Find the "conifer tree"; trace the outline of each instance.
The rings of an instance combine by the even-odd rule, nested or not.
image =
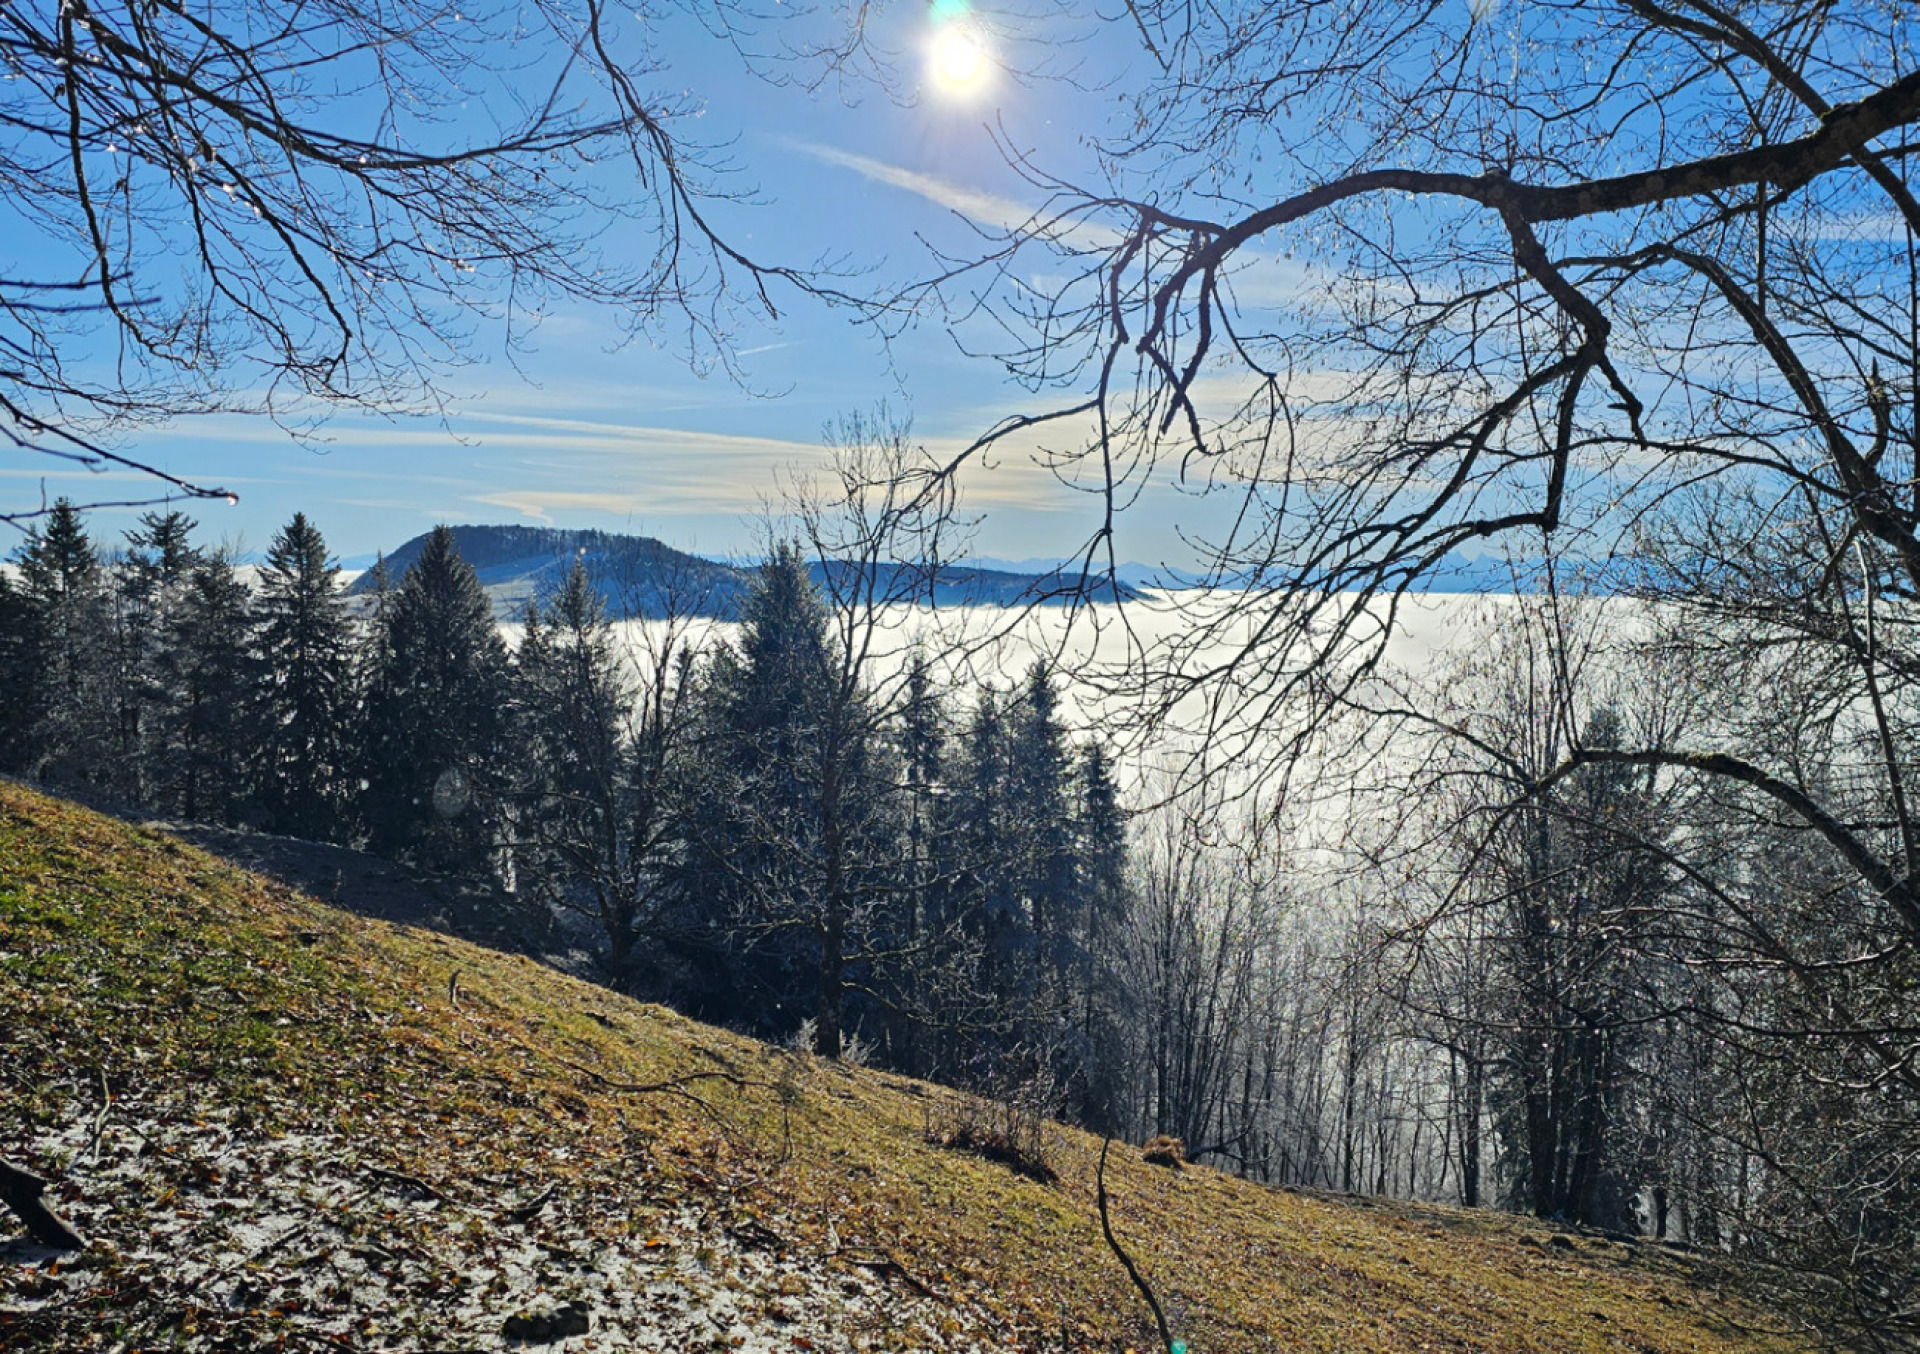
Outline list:
[[[190,539],[196,523],[181,511],[143,513],[137,526],[126,534],[128,548],[117,569],[116,644],[119,680],[122,781],[138,803],[180,812],[188,772],[185,728],[186,658],[192,637],[187,631],[186,601],[201,555]]]
[[[40,780],[101,781],[110,766],[115,745],[116,698],[111,663],[111,624],[106,576],[98,554],[70,500],[58,499],[42,527],[33,528],[18,558],[20,577],[18,595],[28,656],[23,664],[31,685],[21,705],[29,709],[24,740],[26,768]]]
[[[904,944],[898,1008],[904,1018],[897,1043],[905,1069],[919,1075],[929,1075],[943,1060],[944,1032],[952,1026],[956,1012],[957,931],[947,925],[954,889],[954,849],[948,780],[948,716],[924,649],[916,649],[910,661],[896,736],[902,778],[904,833],[904,868],[901,928]]]
[[[604,603],[581,561],[574,561],[557,593],[544,606],[530,605],[515,665],[519,768],[513,792],[515,868],[526,892],[541,902],[591,918],[605,938],[608,971],[617,983],[628,977],[636,950],[664,897],[666,861],[674,828],[669,780],[677,773],[677,749],[656,745],[677,735],[683,686],[665,671],[647,671],[645,687],[637,691],[616,649]],[[671,644],[653,656],[656,663],[672,664]]]
[[[357,700],[353,723],[354,748],[358,767],[364,772],[371,760],[367,748],[372,732],[368,722],[367,702],[371,699],[377,675],[387,670],[391,659],[389,622],[393,600],[397,591],[395,579],[382,551],[367,572],[367,594],[370,599],[362,616],[354,667],[354,684]],[[358,804],[363,807],[370,789],[370,783],[362,773],[357,780]]]
[[[992,1019],[981,1023],[962,1058],[967,1064],[990,1063],[1019,1040],[1033,997],[1033,935],[1019,894],[1019,862],[1023,837],[1014,818],[1012,733],[1002,693],[985,684],[977,695],[963,740],[954,795],[953,824],[956,851],[951,917],[977,955],[977,986]]]
[[[1030,666],[1015,705],[1009,733],[1008,818],[1016,839],[1012,856],[1016,890],[1036,945],[1034,980],[1047,1022],[1057,1024],[1065,1010],[1065,978],[1077,965],[1076,952],[1083,939],[1074,891],[1076,868],[1074,843],[1075,791],[1066,734],[1058,719],[1058,698],[1047,664],[1037,661]]]
[[[1086,744],[1080,758],[1077,827],[1079,873],[1076,891],[1082,940],[1072,994],[1075,1020],[1086,1059],[1075,1109],[1076,1120],[1096,1130],[1120,1132],[1126,1117],[1126,1051],[1123,1003],[1124,928],[1129,911],[1127,827],[1111,760],[1104,744],[1096,739]]]
[[[39,613],[8,570],[0,569],[0,688],[7,696],[0,704],[0,768],[15,772],[28,769],[33,731],[39,719],[40,703],[43,695],[40,670],[42,641]]]
[[[938,873],[939,843],[943,827],[936,807],[945,790],[947,730],[941,694],[934,685],[926,651],[917,649],[910,660],[906,698],[901,711],[898,738],[904,785],[908,797],[907,816],[908,861],[914,898],[915,936],[924,933],[930,925],[931,897]]]
[[[460,558],[451,530],[437,526],[388,603],[371,639],[377,657],[365,699],[362,740],[367,788],[363,800],[369,842],[376,850],[432,868],[481,875],[492,870],[500,838],[506,773],[509,689],[507,656],[488,599],[470,565]]]
[[[177,707],[181,764],[177,790],[179,811],[188,818],[231,824],[242,819],[252,787],[248,771],[256,760],[260,729],[255,717],[259,670],[253,647],[254,635],[251,598],[225,553],[208,552],[195,565],[179,610],[178,628],[180,692]]]
[[[738,648],[720,651],[710,666],[702,698],[702,784],[688,821],[691,854],[687,896],[712,900],[709,923],[735,958],[729,999],[765,1029],[793,1029],[804,1016],[814,1021],[816,1053],[833,1058],[841,1054],[849,975],[871,949],[899,884],[890,796],[893,780],[876,727],[878,716],[855,660],[833,646],[824,605],[798,549],[783,545],[763,567],[744,608]]]
[[[352,629],[337,582],[339,569],[330,561],[322,533],[300,512],[274,538],[260,576],[257,654],[260,670],[260,751],[256,805],[266,825],[277,832],[320,840],[337,839],[347,832],[351,769],[349,744],[352,685]]]
[[[681,895],[702,914],[696,924],[706,937],[700,999],[711,1014],[733,1013],[769,1033],[791,1031],[807,1016],[806,977],[818,957],[816,940],[788,922],[812,910],[820,845],[812,800],[817,773],[818,702],[829,681],[824,612],[797,551],[784,546],[762,567],[744,604],[738,642],[718,649],[707,666],[700,691],[699,788],[687,818],[690,853]]]

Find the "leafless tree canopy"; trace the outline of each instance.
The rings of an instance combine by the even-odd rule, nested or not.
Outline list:
[[[662,30],[678,23],[720,42],[736,41],[759,20],[749,6],[608,7],[599,0],[536,0],[527,4],[268,0],[250,4],[30,0],[0,12],[0,220],[11,249],[0,287],[0,433],[19,451],[97,464],[123,460],[111,448],[115,431],[185,411],[263,409],[296,429],[332,406],[433,402],[436,378],[463,358],[462,340],[474,319],[505,321],[509,344],[543,308],[563,299],[607,303],[623,324],[667,330],[701,361],[726,360],[729,331],[744,311],[773,312],[781,281],[807,285],[800,274],[746,257],[724,239],[713,217],[717,201],[753,187],[733,175],[724,150],[689,142],[683,130],[700,101],[669,82],[659,50]],[[5,505],[9,521],[37,516],[32,506]],[[159,491],[218,493],[173,481]]]
[[[1199,491],[1217,591],[1184,607],[1178,635],[1137,667],[1139,690],[1162,723],[1195,718],[1212,766],[1308,767],[1337,798],[1370,748],[1390,788],[1346,851],[1387,863],[1358,887],[1397,916],[1358,923],[1355,973],[1435,1049],[1449,1165],[1471,1199],[1486,1103],[1513,1200],[1596,1222],[1625,1170],[1660,1220],[1677,1200],[1687,1235],[1768,1265],[1814,1327],[1872,1348],[1912,1347],[1916,953],[1920,945],[1920,816],[1910,800],[1920,728],[1920,468],[1920,203],[1909,183],[1920,95],[1916,14],[1901,5],[1673,0],[1222,6],[1129,0],[1142,55],[1130,125],[1103,143],[1097,181],[1068,182],[1007,134],[1009,154],[1049,196],[1042,217],[924,295],[986,306],[1015,337],[1002,356],[1033,387],[1068,391],[1042,433],[1058,467],[1122,507],[1158,479]],[[1559,589],[1610,594],[1604,657],[1589,663],[1565,626],[1475,636],[1481,661],[1509,672],[1491,685],[1395,690],[1382,663],[1394,613],[1481,553],[1537,569],[1553,616]],[[1349,750],[1295,762],[1344,710],[1367,717]],[[1125,512],[1114,513],[1087,550],[1127,559]],[[982,438],[1032,437],[1031,415]]]
[[[990,262],[939,284],[987,303],[1020,338],[1002,356],[1033,385],[1071,389],[1050,435],[1057,454],[1122,504],[1156,475],[1227,498],[1206,541],[1219,577],[1289,590],[1295,602],[1254,629],[1225,675],[1195,657],[1223,636],[1215,626],[1191,629],[1159,694],[1170,701],[1194,679],[1230,677],[1231,701],[1258,721],[1326,675],[1308,659],[1353,638],[1364,603],[1395,598],[1475,550],[1602,560],[1718,481],[1821,520],[1836,542],[1861,540],[1883,588],[1906,595],[1920,583],[1913,505],[1917,201],[1906,181],[1920,92],[1910,13],[1888,5],[1628,0],[1613,3],[1193,6],[1146,0],[1128,6],[1143,52],[1130,125],[1101,144],[1102,183],[1068,183],[1009,138],[1009,152],[1051,196],[1046,214]],[[1022,251],[1062,251],[1075,265],[1036,300]]]

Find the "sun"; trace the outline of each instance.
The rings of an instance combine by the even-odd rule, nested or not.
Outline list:
[[[984,34],[973,23],[960,20],[944,23],[935,29],[928,47],[928,75],[934,89],[949,97],[966,97],[978,92],[990,78],[993,68]]]

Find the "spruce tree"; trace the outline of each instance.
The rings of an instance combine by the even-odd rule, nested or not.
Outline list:
[[[202,557],[202,553],[192,542],[192,535],[199,523],[179,509],[165,512],[149,512],[142,515],[136,527],[126,534],[130,548],[128,565],[144,578],[146,588],[177,583],[187,578]]]
[[[513,795],[515,868],[526,893],[544,904],[588,916],[604,935],[608,970],[616,982],[625,979],[660,890],[660,805],[651,764],[639,756],[630,720],[636,695],[615,647],[605,605],[582,563],[575,559],[557,592],[544,606],[530,605],[515,664],[519,762]]]
[[[57,500],[43,528],[34,528],[18,557],[20,576],[17,605],[22,611],[20,631],[25,638],[21,658],[30,686],[21,703],[32,712],[24,719],[24,769],[42,780],[99,782],[108,776],[114,757],[118,698],[113,685],[111,622],[107,582],[100,558],[70,500]]]
[[[782,546],[763,567],[744,608],[738,647],[716,654],[703,693],[702,785],[688,818],[691,854],[687,896],[711,899],[708,925],[733,957],[726,1000],[764,1029],[792,1030],[804,1016],[814,1021],[816,1053],[833,1058],[841,1053],[850,975],[870,951],[898,889],[900,875],[890,793],[894,779],[876,728],[878,716],[857,666],[832,643],[828,613],[799,551]]]
[[[824,610],[797,552],[784,547],[762,567],[743,605],[738,645],[719,648],[709,664],[700,690],[699,789],[686,817],[690,851],[681,892],[697,910],[705,955],[697,999],[710,1017],[740,1019],[770,1034],[790,1032],[808,1015],[806,978],[817,962],[818,940],[790,922],[814,909],[820,844],[815,810],[821,701],[830,681]]]
[[[339,839],[347,833],[351,769],[349,743],[352,684],[352,628],[322,533],[299,512],[274,538],[260,576],[256,654],[260,671],[260,750],[256,804],[265,825],[276,832],[319,840]]]
[[[1075,954],[1083,939],[1074,891],[1076,870],[1074,842],[1075,790],[1066,733],[1058,718],[1058,698],[1048,666],[1037,660],[1029,669],[1013,710],[1009,738],[1008,817],[1017,839],[1013,853],[1016,889],[1036,942],[1036,986],[1044,989],[1048,1020],[1058,1017],[1063,1007],[1062,978],[1076,966]]]
[[[940,806],[946,791],[946,743],[945,712],[924,651],[915,650],[907,676],[906,699],[900,716],[898,740],[905,798],[907,887],[909,895],[908,935],[913,944],[919,946],[938,929],[941,919],[940,894],[945,852],[946,822]]]
[[[983,1019],[964,1059],[983,1070],[1017,1042],[1033,998],[1033,936],[1019,894],[1019,865],[1024,837],[1013,815],[1012,732],[1001,692],[984,684],[977,695],[964,738],[954,796],[953,827],[957,849],[949,914],[978,956],[977,986],[989,1019]]]
[[[226,554],[207,553],[194,568],[180,609],[177,636],[181,687],[177,710],[181,756],[178,808],[185,817],[230,824],[241,820],[253,787],[247,769],[255,764],[260,732],[254,699],[261,686],[254,648],[252,599]]]
[[[1119,1132],[1126,1120],[1127,1051],[1124,1024],[1124,930],[1129,911],[1127,826],[1110,755],[1101,741],[1087,743],[1080,758],[1077,852],[1079,867],[1076,891],[1083,942],[1079,952],[1080,968],[1074,980],[1074,1016],[1086,1055],[1075,1112],[1076,1121],[1098,1131]]]
[[[443,525],[432,531],[420,555],[389,599],[370,639],[375,655],[364,703],[361,744],[365,759],[363,808],[373,849],[432,868],[479,876],[491,872],[502,835],[503,794],[507,787],[509,678],[507,656],[488,599],[471,566],[461,559],[451,531]]]
[[[0,769],[17,774],[28,769],[31,735],[39,717],[39,703],[42,695],[39,666],[42,641],[38,614],[8,569],[0,569],[0,688],[7,696],[0,704]]]
[[[1075,904],[1074,787],[1066,734],[1058,719],[1058,699],[1047,664],[1035,661],[1006,710],[1005,810],[1001,833],[1006,885],[1012,894],[1010,919],[1022,944],[1006,949],[1002,958],[1010,967],[1000,976],[1009,999],[1008,1009],[1022,1052],[1022,1075],[1045,1071],[1061,1086],[1073,1084],[1086,1058],[1071,1017],[1070,987],[1083,941]]]
[[[128,548],[117,569],[117,642],[124,783],[137,803],[181,813],[187,775],[185,658],[191,639],[185,605],[201,555],[190,539],[196,523],[181,511],[147,512],[126,536]]]
[[[958,924],[960,839],[956,824],[950,720],[944,693],[936,684],[925,652],[915,650],[908,672],[896,739],[902,776],[905,864],[900,925],[905,956],[894,1004],[906,1019],[898,1044],[903,1068],[917,1075],[935,1075],[961,1057],[958,1031],[974,1020],[974,949]]]

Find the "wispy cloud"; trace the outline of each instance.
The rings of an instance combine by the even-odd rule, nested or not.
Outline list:
[[[1087,249],[1106,249],[1117,243],[1120,235],[1110,229],[1076,220],[1062,220],[1013,198],[969,188],[934,175],[820,143],[790,139],[789,146],[824,163],[850,170],[870,180],[914,194],[981,225],[1010,232],[1027,232]]]
[[[818,443],[757,436],[700,431],[650,425],[541,415],[472,410],[459,421],[464,424],[493,424],[537,430],[544,433],[575,435],[567,441],[595,442],[606,439],[652,447],[677,447],[696,442],[703,453],[758,456],[777,455],[790,459],[817,460],[822,450]],[[509,445],[526,440],[511,434],[507,438],[486,434],[488,444]]]
[[[132,470],[93,470],[81,464],[49,458],[43,467],[0,469],[0,477],[35,480],[74,479],[108,481],[151,480],[149,477]]]
[[[1905,244],[1908,240],[1906,219],[1896,210],[1874,212],[1842,213],[1819,219],[1817,238],[1826,242],[1881,243]]]
[[[932,175],[815,142],[795,140],[787,144],[825,163],[854,171],[867,179],[907,191],[977,222],[1011,231],[1032,223],[1035,211],[1016,200],[964,187]]]
[[[472,496],[470,501],[502,508],[528,518],[551,523],[555,512],[583,513],[601,516],[630,517],[658,508],[658,500],[654,495],[633,493],[582,491],[503,490],[498,492]]]
[[[1305,301],[1322,299],[1330,280],[1328,275],[1305,262],[1289,256],[1247,249],[1240,254],[1239,261],[1227,276],[1227,285],[1235,304],[1245,310],[1291,309]]]
[[[320,446],[286,445],[281,455],[259,454],[259,423],[236,416],[194,422],[195,446],[249,471],[267,491],[245,496],[258,519],[247,526],[256,535],[291,508],[333,504],[368,514],[338,534],[338,548],[351,552],[392,545],[400,529],[430,520],[516,520],[562,526],[640,524],[683,545],[696,530],[733,542],[742,526],[779,512],[817,477],[831,478],[832,450],[817,440],[759,433],[623,419],[618,406],[514,399],[498,408],[471,404],[439,418],[346,417],[329,424]],[[1055,478],[1052,454],[1086,436],[1085,428],[1030,430],[995,447],[991,470],[963,475],[967,511],[1010,510],[1027,523],[1084,509],[1086,497]],[[952,457],[965,445],[969,419],[956,415],[921,439],[934,456]],[[190,433],[186,426],[157,430],[156,444],[171,448]]]

